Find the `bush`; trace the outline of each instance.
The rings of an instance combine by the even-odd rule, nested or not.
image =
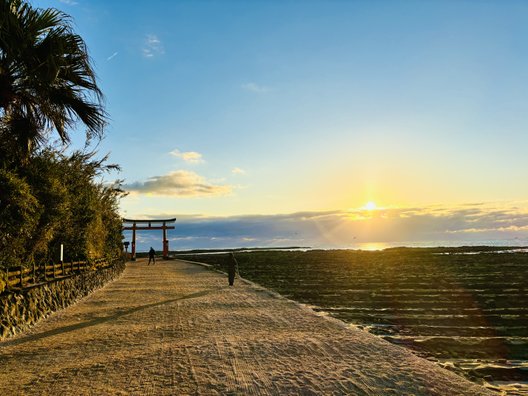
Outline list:
[[[111,165],[105,165],[105,160],[93,160],[94,154],[77,152],[69,156],[50,149],[46,149],[36,154],[26,166],[15,171],[0,168],[0,217],[3,221],[0,225],[0,266],[27,265],[48,260],[59,261],[60,244],[64,244],[65,260],[72,260],[119,255],[122,241],[121,226],[121,219],[118,212],[118,202],[123,193],[118,184],[106,185],[98,179],[102,172],[115,167]]]
[[[3,267],[18,265],[27,260],[32,238],[37,231],[38,224],[43,211],[43,207],[32,193],[29,184],[22,178],[13,172],[0,168],[0,219],[3,219],[0,223],[0,265]]]

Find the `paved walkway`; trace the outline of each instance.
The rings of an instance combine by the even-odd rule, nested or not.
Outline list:
[[[228,288],[226,277],[200,266],[176,261],[161,262],[152,267],[139,261],[129,264],[120,278],[73,306],[50,317],[22,336],[0,343],[0,393],[4,395],[21,394],[71,394],[204,395],[296,395],[329,394],[381,395],[488,395],[487,391],[404,350],[360,330],[348,328],[340,322],[318,316],[309,310],[256,286],[237,280],[234,288]]]

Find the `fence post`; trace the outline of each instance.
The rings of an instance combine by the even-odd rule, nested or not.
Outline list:
[[[20,282],[20,288],[23,288],[23,267],[24,266],[20,265],[20,272],[19,276]]]
[[[10,290],[9,277],[9,267],[7,267],[6,270],[6,290]]]
[[[33,284],[36,284],[37,283],[36,272],[36,268],[34,260],[33,263],[32,267],[33,273]]]
[[[70,273],[69,271],[70,275],[73,271],[73,259],[70,259]]]
[[[43,268],[44,282],[47,282],[47,276],[46,267],[46,263],[44,260],[42,263]]]
[[[61,259],[61,264],[62,276],[65,276],[65,270],[64,263]]]
[[[52,266],[53,270],[53,278],[57,277],[56,276],[55,268],[55,264],[51,261]]]

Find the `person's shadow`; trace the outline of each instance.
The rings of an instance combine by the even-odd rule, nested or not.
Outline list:
[[[222,288],[205,290],[180,297],[143,305],[118,312],[108,316],[95,318],[87,321],[35,334],[31,334],[14,340],[2,342],[0,344],[0,351],[3,347],[14,346],[38,340],[52,336],[82,329],[100,324],[147,309],[172,303],[177,301],[201,297],[216,291],[217,291],[227,288],[222,286]]]

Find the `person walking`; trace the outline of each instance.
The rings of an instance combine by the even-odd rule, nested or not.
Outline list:
[[[238,263],[233,253],[231,252],[229,256],[228,269],[228,274],[229,286],[234,286],[234,283],[235,277],[238,273],[239,275]]]
[[[154,266],[156,260],[155,257],[155,251],[152,246],[149,251],[149,260],[148,264],[149,266],[152,261]]]

